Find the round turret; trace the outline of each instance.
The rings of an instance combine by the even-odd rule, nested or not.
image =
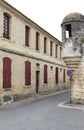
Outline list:
[[[79,61],[78,58],[79,60],[82,55],[82,40],[84,37],[84,16],[82,14],[78,13],[71,13],[67,15],[66,15],[63,20],[61,25],[62,29],[62,57],[66,59],[67,62],[68,58],[74,59],[73,60],[73,62],[76,58],[78,62]],[[71,62],[69,59],[68,63],[68,65],[70,61]],[[77,66],[78,63],[75,62]]]
[[[69,22],[80,21],[84,21],[84,16],[82,14],[78,13],[74,12],[76,13],[71,13],[65,16],[62,22],[62,24]]]

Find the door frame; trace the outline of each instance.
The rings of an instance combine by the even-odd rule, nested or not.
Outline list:
[[[39,87],[40,75],[40,71],[36,71],[36,91],[37,95],[39,92]]]

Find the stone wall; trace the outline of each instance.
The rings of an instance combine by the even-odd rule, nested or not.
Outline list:
[[[80,103],[84,104],[84,66],[80,66],[73,74],[73,75],[71,79],[71,102],[74,103]]]
[[[65,75],[66,76],[65,79],[66,80],[64,84],[63,79],[63,70],[66,69],[64,70],[68,69],[60,64],[57,64],[54,62],[44,60],[44,61],[40,59],[40,60],[34,58],[30,58],[16,54],[11,53],[3,51],[0,51],[0,82],[0,98],[2,101],[15,100],[19,100],[15,98],[17,98],[21,99],[22,98],[28,97],[30,94],[30,96],[34,94],[35,96],[36,92],[36,78],[37,64],[39,64],[40,79],[39,80],[39,94],[42,93],[46,93],[46,94],[51,92],[63,90],[68,88],[68,77]],[[12,77],[11,83],[12,81],[12,85],[11,89],[3,89],[3,58],[6,57],[7,57],[11,59],[12,61],[12,72],[11,79]],[[31,62],[31,85],[27,86],[25,86],[25,61],[27,61]],[[44,67],[45,63],[48,67],[48,83],[46,84],[44,84]],[[58,80],[59,78],[58,84],[55,83],[55,70],[57,66],[59,69],[59,75]],[[1,99],[4,98],[3,100]]]

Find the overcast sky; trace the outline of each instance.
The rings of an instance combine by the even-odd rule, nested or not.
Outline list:
[[[84,0],[4,0],[6,1],[20,11],[24,14],[29,18],[35,22],[47,31],[58,39],[61,40],[61,26],[60,26],[63,19],[67,14],[74,12],[78,12],[84,15]]]

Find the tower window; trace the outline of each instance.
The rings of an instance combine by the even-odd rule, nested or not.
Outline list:
[[[71,24],[67,24],[69,25],[66,25],[66,38],[70,38],[71,36]]]

